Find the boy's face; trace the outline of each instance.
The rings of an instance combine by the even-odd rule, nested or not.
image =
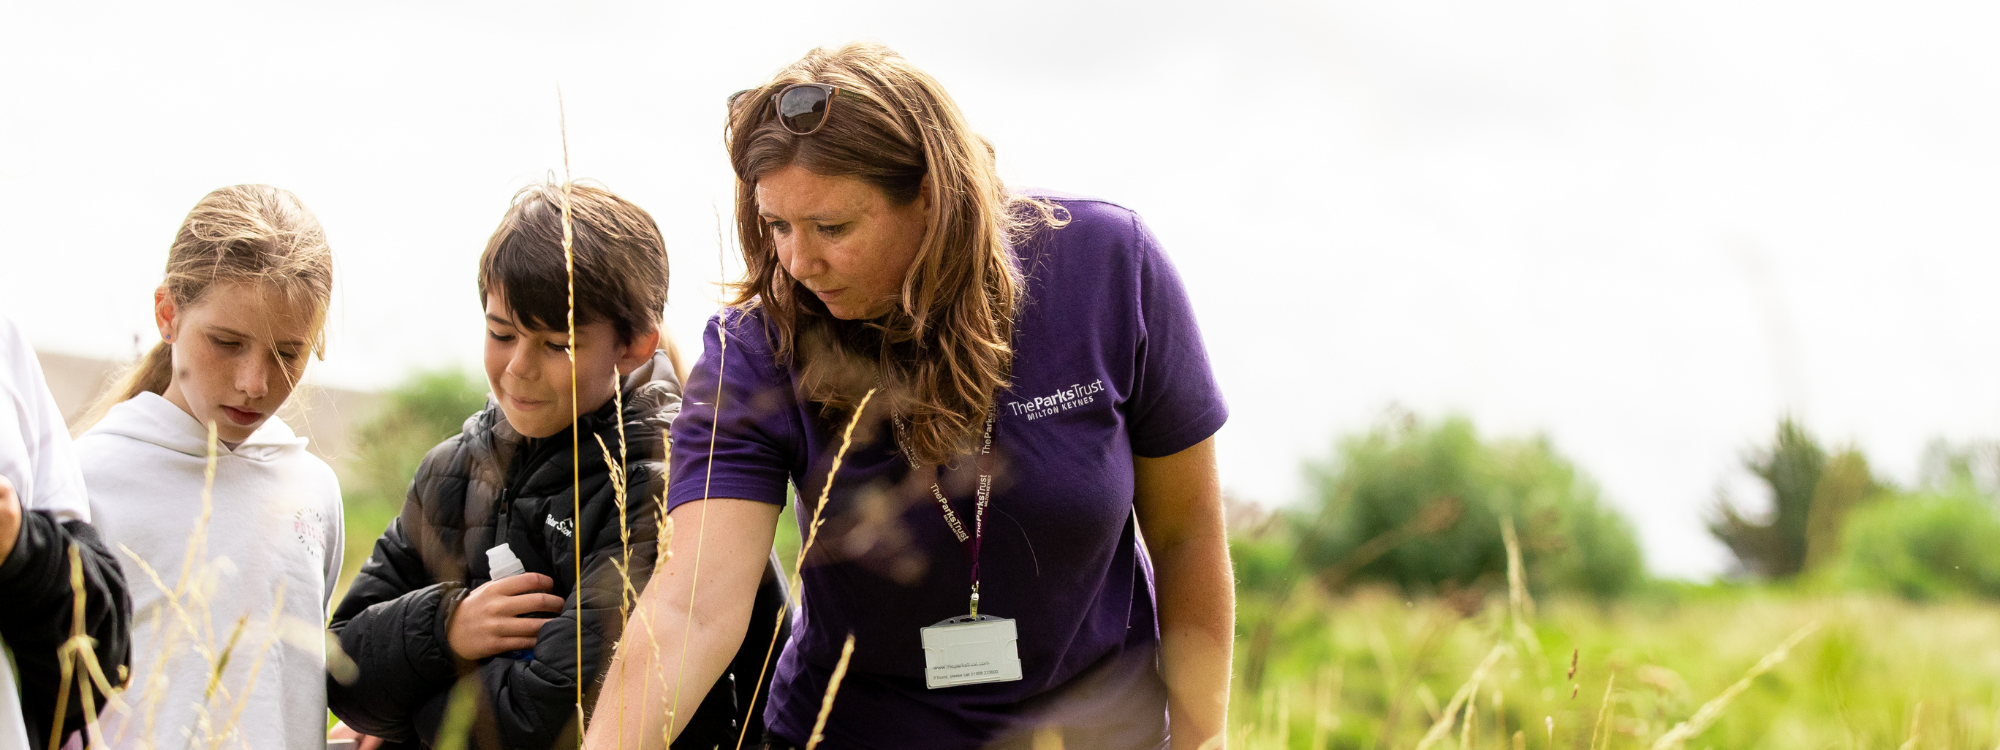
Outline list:
[[[658,342],[658,330],[635,333],[631,341],[620,342],[614,326],[606,320],[576,326],[574,412],[572,406],[570,350],[572,342],[566,331],[547,331],[529,328],[517,321],[502,292],[496,290],[487,294],[484,366],[490,387],[511,427],[526,437],[539,438],[553,436],[568,427],[573,416],[591,413],[611,399],[625,374],[649,360]]]

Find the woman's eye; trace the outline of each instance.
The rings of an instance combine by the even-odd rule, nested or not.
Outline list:
[[[232,350],[240,348],[242,342],[217,338],[212,338],[211,341],[216,345],[223,348]]]
[[[851,225],[848,223],[833,225],[823,225],[818,228],[822,235],[830,238],[840,236],[846,233]]]
[[[493,331],[489,331],[489,337],[494,340],[503,343],[512,342],[515,337],[511,335],[504,335]]]
[[[550,350],[561,353],[569,350],[569,344],[557,342],[549,342],[547,345]]]
[[[301,353],[297,351],[280,351],[279,355],[285,362],[295,362],[300,359]]]
[[[778,234],[788,234],[790,230],[790,226],[787,222],[779,221],[768,221],[765,225],[769,231]]]

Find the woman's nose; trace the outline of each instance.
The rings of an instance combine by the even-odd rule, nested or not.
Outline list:
[[[802,281],[825,272],[826,266],[821,250],[809,237],[794,236],[779,241],[780,262],[794,279]]]

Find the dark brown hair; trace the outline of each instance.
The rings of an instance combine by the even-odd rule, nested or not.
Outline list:
[[[850,410],[870,385],[886,384],[888,400],[909,422],[914,459],[938,464],[969,448],[975,428],[983,424],[996,394],[1006,386],[1012,362],[1011,334],[1022,281],[1009,242],[1037,226],[1063,224],[1052,205],[1008,194],[996,173],[992,148],[972,131],[940,83],[885,46],[858,42],[833,50],[817,48],[764,84],[734,100],[725,137],[737,179],[736,219],[747,271],[730,303],[738,308],[765,307],[776,330],[779,355],[791,358],[805,396],[830,411]],[[791,164],[823,176],[858,178],[883,191],[891,202],[905,206],[927,190],[929,205],[928,227],[916,258],[906,272],[898,305],[887,316],[869,321],[840,321],[780,266],[774,243],[759,217],[755,197],[756,180]],[[794,135],[771,115],[770,97],[796,82],[838,86],[824,126],[811,136]]]
[[[249,282],[307,311],[312,331],[311,352],[324,358],[324,325],[331,297],[333,272],[331,251],[319,220],[291,192],[267,185],[249,184],[220,188],[204,196],[184,219],[169,250],[162,287],[182,311],[197,304],[218,284]],[[118,379],[76,425],[78,435],[101,419],[111,407],[145,392],[164,393],[172,378],[172,345],[162,340]]]
[[[570,274],[563,247],[565,190],[567,186],[574,279],[576,324],[610,321],[622,342],[659,328],[668,294],[668,262],[664,241],[650,214],[598,185],[576,182],[566,185],[548,182],[521,189],[490,240],[480,260],[478,289],[482,306],[491,291],[501,291],[518,325],[550,332],[568,329]]]

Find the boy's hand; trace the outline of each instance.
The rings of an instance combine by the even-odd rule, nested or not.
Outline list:
[[[0,475],[0,561],[5,561],[11,553],[17,541],[22,521],[23,511],[12,484],[6,477]]]
[[[455,655],[467,661],[474,661],[510,651],[535,647],[537,633],[546,620],[519,616],[533,612],[560,612],[565,600],[544,592],[552,588],[553,580],[545,575],[528,573],[486,583],[473,590],[457,607],[447,627],[448,644]]]

